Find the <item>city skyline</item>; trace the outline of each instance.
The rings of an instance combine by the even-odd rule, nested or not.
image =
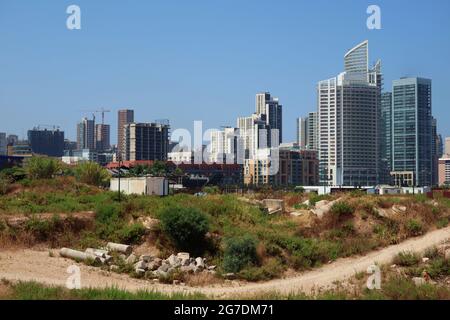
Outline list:
[[[259,29],[251,27],[250,22],[256,17],[250,16],[251,10],[263,10],[250,4],[220,4],[225,8],[240,8],[239,13],[219,12],[206,4],[193,17],[207,17],[204,22],[220,33],[202,46],[199,41],[211,33],[204,31],[190,43],[171,41],[163,42],[164,37],[181,31],[181,38],[200,25],[193,20],[183,20],[187,25],[187,31],[163,28],[156,30],[142,26],[144,18],[137,10],[149,7],[166,12],[169,8],[162,4],[139,4],[132,9],[110,4],[107,11],[117,18],[121,8],[124,21],[118,20],[117,25],[109,24],[110,31],[100,27],[106,17],[100,14],[101,5],[78,1],[85,17],[82,30],[70,32],[58,23],[65,20],[64,9],[67,2],[57,5],[47,2],[25,5],[33,13],[48,20],[30,28],[30,12],[22,10],[25,4],[3,0],[0,12],[8,12],[7,16],[0,13],[0,38],[6,47],[0,54],[4,71],[0,76],[1,107],[0,131],[25,137],[27,130],[41,123],[58,124],[69,139],[76,140],[76,124],[85,114],[81,109],[105,106],[114,111],[112,116],[108,115],[105,122],[111,125],[111,143],[117,144],[117,109],[134,109],[140,122],[150,122],[160,118],[170,118],[172,128],[191,128],[194,120],[203,120],[205,128],[219,128],[223,125],[233,125],[237,116],[243,116],[254,103],[254,93],[268,91],[279,97],[284,107],[284,141],[295,141],[296,131],[294,120],[316,109],[316,83],[341,70],[340,56],[355,44],[367,39],[371,42],[371,57],[380,57],[383,61],[385,91],[389,89],[391,81],[406,76],[431,78],[433,82],[433,112],[438,121],[438,132],[446,136],[450,136],[450,128],[445,127],[446,106],[450,94],[445,89],[445,76],[449,71],[443,59],[449,55],[449,40],[434,36],[424,37],[447,22],[436,23],[436,19],[425,19],[427,15],[438,14],[430,9],[449,7],[448,1],[424,5],[402,1],[392,4],[381,0],[383,30],[368,30],[365,26],[367,1],[352,2],[345,6],[349,20],[330,32],[339,36],[325,47],[305,34],[308,26],[314,25],[313,17],[325,16],[324,23],[331,24],[335,15],[344,13],[333,3],[319,9],[320,5],[287,2],[283,6],[263,2],[262,7],[283,18],[285,22],[278,26],[262,24]],[[122,35],[132,31],[137,32],[138,38],[150,33],[171,59],[150,53],[151,41],[141,44],[127,41]],[[40,37],[46,37],[39,51],[17,54],[16,45],[35,46]],[[242,35],[233,42],[229,35],[236,35],[227,19],[231,17],[235,21],[244,22]],[[263,35],[275,46],[261,53],[251,48]],[[182,9],[195,11],[197,4],[190,8],[182,3],[174,8],[174,16],[180,15]],[[429,45],[431,50],[407,51],[419,43]],[[405,25],[404,15],[409,14],[414,23],[402,26],[397,25],[396,16]],[[119,50],[121,54],[113,54],[106,49],[128,44]],[[163,68],[154,65],[157,60],[174,63]],[[225,44],[229,44],[222,60],[217,56]],[[199,61],[200,48],[210,58]],[[240,77],[231,76],[225,67],[232,67],[233,74],[239,72]],[[96,39],[103,39],[95,50],[91,47]],[[98,68],[86,70],[94,61]],[[325,31],[314,31],[314,36],[320,36]],[[191,73],[193,66],[200,72],[195,75]],[[54,33],[54,38],[48,37],[45,32]],[[416,31],[417,39],[411,36],[412,30]],[[149,54],[145,58],[137,49]],[[216,25],[211,17],[220,18]],[[296,35],[296,42],[287,38]],[[312,15],[310,19],[305,14],[306,10]],[[48,59],[57,55],[56,62]],[[238,58],[243,60],[236,69]],[[404,7],[409,9],[407,13],[401,12]],[[173,61],[178,58],[182,59],[179,64]],[[18,29],[19,22],[25,25]],[[106,70],[113,65],[112,72]],[[32,115],[24,118],[23,113]],[[55,88],[51,85],[60,82]],[[242,20],[248,16],[250,21]],[[249,44],[243,42],[245,37]]]

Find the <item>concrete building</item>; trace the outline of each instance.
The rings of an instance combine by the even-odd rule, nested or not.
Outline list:
[[[269,184],[276,187],[291,186],[317,185],[319,182],[319,162],[317,156],[317,151],[311,150],[301,150],[297,148],[283,148],[277,149],[277,155],[271,154],[274,150],[264,149],[266,150],[260,150],[259,157],[255,159],[249,159],[245,161],[244,168],[244,184],[258,186]],[[278,158],[275,166],[273,160],[275,156]]]
[[[120,191],[127,195],[131,194],[146,195],[167,196],[169,193],[169,182],[167,178],[161,177],[154,177],[148,176],[146,177],[138,177],[120,178]],[[119,178],[112,178],[110,182],[110,190],[115,192],[119,191]]]
[[[166,161],[168,157],[169,141],[169,124],[151,123],[130,123],[125,125],[124,126],[124,155],[123,160],[131,161],[148,160],[155,160]]]
[[[392,92],[384,92],[381,96],[381,110],[380,133],[380,162],[379,183],[384,184],[390,184],[391,180],[390,172],[392,171]]]
[[[110,141],[110,125],[104,124],[98,124],[96,125],[95,136],[95,142],[96,150],[99,151],[105,151],[110,149],[111,148]]]
[[[445,139],[444,150],[444,156],[449,157],[450,157],[450,137],[446,137]]]
[[[95,150],[95,120],[90,120],[86,118],[84,118],[78,123],[77,128],[77,149],[81,150],[84,149],[88,149]]]
[[[420,78],[402,78],[393,81],[392,100],[392,168],[391,174],[394,178],[396,185],[409,186],[431,186],[433,183],[433,156],[435,141],[435,137],[433,134],[433,128],[431,94],[431,80]]]
[[[7,155],[7,142],[6,133],[4,133],[0,132],[0,155]]]
[[[298,144],[300,148],[305,149],[307,148],[308,142],[308,132],[309,134],[308,127],[308,117],[304,117],[302,118],[298,118],[296,119],[297,129],[296,134],[297,132],[297,144]]]
[[[117,131],[118,129],[117,148],[118,152],[117,153],[121,160],[124,160],[124,128],[125,125],[134,122],[134,110],[125,109],[123,110],[119,110],[118,113],[118,126]]]
[[[52,157],[60,157],[64,155],[64,132],[58,129],[54,130],[48,130],[46,129],[42,130],[39,128],[35,128],[28,131],[28,142],[30,146],[33,153],[39,155],[46,155]]]
[[[10,145],[14,145],[18,143],[19,139],[20,138],[16,135],[12,135],[12,134],[7,136],[7,144]]]
[[[237,125],[239,137],[238,154],[238,159],[255,159],[259,149],[264,149],[272,146],[272,140],[278,140],[278,136],[276,131],[271,131],[269,126],[266,121],[264,114],[260,116],[254,113],[251,117],[241,117],[237,119]]]
[[[438,170],[438,185],[441,186],[446,186],[450,185],[450,157],[446,156],[446,157],[439,159]]]
[[[308,119],[307,128],[308,129],[307,136],[307,149],[314,150],[318,150],[318,113],[316,112],[309,112],[307,119]]]
[[[211,132],[209,150],[208,155],[209,163],[216,163],[220,164],[224,163],[229,164],[236,164],[240,162],[238,160],[239,156],[238,152],[239,136],[239,130],[231,127],[227,127],[222,130],[213,131]],[[240,164],[244,160],[242,159],[243,155],[242,153]]]
[[[258,93],[256,96],[256,115],[263,119],[262,115],[265,115],[265,120],[270,129],[275,129],[279,132],[278,136],[280,145],[282,142],[282,106],[279,102],[279,98],[271,97],[271,95],[268,91],[263,93]]]
[[[371,70],[368,64],[369,58],[368,41],[364,41],[347,52],[344,57],[345,71],[336,77],[319,82],[317,87],[318,99],[318,142],[321,183],[327,185],[345,185],[349,186],[362,185],[375,185],[378,179],[379,161],[379,124],[382,80],[380,60]]]

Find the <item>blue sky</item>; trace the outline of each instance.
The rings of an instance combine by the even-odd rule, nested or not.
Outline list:
[[[316,82],[336,75],[343,70],[343,55],[348,49],[367,38],[370,43],[370,61],[382,58],[386,89],[391,88],[391,81],[402,76],[421,76],[433,79],[433,113],[438,119],[438,132],[450,137],[449,117],[450,0],[418,1],[317,0],[313,1],[287,0],[180,0],[176,1],[160,0],[109,1],[105,0],[42,0],[38,1],[0,0],[0,131],[24,135],[29,128],[39,124],[60,125],[70,139],[75,139],[76,123],[84,115],[82,111],[103,107],[115,111],[105,117],[112,126],[112,142],[116,141],[117,109],[129,107],[135,109],[135,120],[143,122],[166,118],[170,119],[172,128],[192,128],[194,120],[204,120],[204,129],[236,124],[236,117],[251,114],[254,110],[254,95],[260,91],[269,91],[279,98],[284,107],[284,140],[295,140],[295,118],[316,109]],[[72,4],[80,5],[82,13],[82,30],[69,31],[66,27],[66,8]],[[367,30],[366,25],[366,10],[369,4],[379,4],[382,15],[382,30]]]

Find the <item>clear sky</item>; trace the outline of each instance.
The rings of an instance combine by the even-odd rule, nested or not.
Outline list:
[[[36,1],[14,0],[0,0],[0,131],[25,135],[27,130],[38,124],[59,125],[70,139],[75,139],[77,121],[86,115],[82,111],[103,107],[115,111],[105,117],[112,126],[112,143],[116,142],[117,109],[134,108],[136,121],[147,122],[165,118],[170,119],[172,128],[192,128],[193,120],[204,120],[204,129],[236,124],[236,118],[254,113],[254,95],[260,91],[269,91],[279,98],[284,107],[284,140],[295,140],[295,119],[316,109],[316,82],[336,75],[343,70],[343,56],[347,50],[365,39],[369,39],[370,61],[382,58],[386,89],[391,88],[391,81],[402,76],[421,76],[433,79],[433,113],[438,120],[438,132],[450,137],[450,80],[450,0],[419,1],[403,0],[327,0],[304,1],[296,0],[139,0],[129,1],[95,0],[42,0]],[[72,4],[80,5],[82,15],[82,29],[69,31],[66,27],[66,8]],[[366,26],[367,8],[371,3],[381,6],[382,30],[368,30]]]

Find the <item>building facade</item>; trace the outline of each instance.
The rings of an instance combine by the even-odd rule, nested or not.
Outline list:
[[[123,160],[124,160],[123,155],[124,157],[123,151],[124,153],[124,127],[126,124],[133,123],[134,121],[134,110],[125,109],[123,110],[119,110],[118,113],[118,125],[117,129],[118,134],[117,139],[117,153],[119,157]]]
[[[308,125],[308,121],[309,123],[308,117],[304,117],[302,118],[298,118],[296,119],[297,129],[296,134],[297,132],[297,144],[298,144],[300,148],[306,149],[308,144],[308,132],[309,134]]]
[[[379,126],[382,78],[380,61],[370,70],[368,63],[368,41],[364,41],[349,51],[344,57],[345,71],[336,77],[319,82],[317,89],[318,95],[318,142],[321,183],[325,185],[368,186],[377,184],[379,167]]]
[[[123,160],[129,161],[150,160],[166,161],[168,157],[169,141],[169,126],[164,124],[152,123],[131,123],[124,125],[124,156]]]
[[[435,145],[432,126],[431,80],[420,78],[403,78],[398,80],[393,81],[392,96],[392,174],[397,184],[416,186],[431,186],[433,183],[433,146]]]
[[[0,155],[7,155],[7,140],[6,133],[4,133],[0,132]]]
[[[111,148],[110,141],[110,125],[104,124],[98,124],[96,125],[95,136],[95,142],[96,150],[99,151],[105,151],[110,149]]]
[[[81,150],[84,149],[88,149],[95,150],[95,122],[94,120],[90,120],[86,118],[84,118],[78,123],[77,128],[77,149]]]
[[[265,119],[266,123],[272,130],[278,130],[278,134],[279,144],[283,143],[282,142],[282,106],[279,102],[279,99],[271,96],[270,92],[266,92],[262,93],[258,93],[256,96],[256,113],[261,119]],[[265,115],[265,117],[262,116]]]
[[[28,142],[31,148],[32,153],[40,155],[46,155],[52,157],[62,157],[64,154],[64,132],[59,130],[42,130],[38,128],[33,129],[28,131]]]
[[[227,127],[222,130],[212,131],[210,138],[210,146],[208,157],[210,163],[215,163],[222,164],[220,163],[232,164],[243,163],[242,154],[239,158],[238,150],[239,130],[231,127]],[[237,160],[241,157],[241,161]]]
[[[381,110],[380,133],[380,171],[379,184],[391,184],[391,178],[390,173],[392,170],[392,92],[384,92],[381,96]]]
[[[260,186],[269,184],[276,187],[301,186],[311,186],[318,185],[319,181],[319,162],[317,156],[317,151],[311,150],[301,150],[297,148],[279,148],[277,151],[277,163],[274,168],[273,154],[260,154],[259,158],[246,160],[244,166],[244,185]],[[269,153],[269,150],[264,151]]]
[[[450,157],[446,157],[439,159],[438,170],[438,185],[441,186],[446,186],[450,185]]]

